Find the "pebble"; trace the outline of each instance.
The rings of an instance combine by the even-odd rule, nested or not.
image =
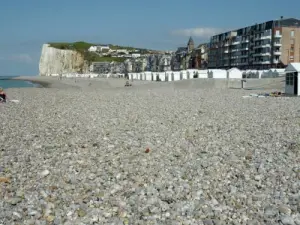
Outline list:
[[[291,209],[288,207],[284,205],[280,205],[278,208],[279,212],[283,214],[291,215]]]
[[[111,88],[112,83],[121,82],[124,87],[124,79],[106,79],[101,81],[102,89],[97,90],[98,77],[90,87],[84,87],[85,80],[80,78],[75,85],[84,85],[77,88],[8,89],[8,95],[20,100],[20,104],[6,104],[1,106],[0,127],[5,127],[1,134],[0,149],[0,166],[1,170],[0,189],[0,217],[3,224],[69,224],[164,224],[168,225],[185,224],[221,225],[226,224],[266,224],[270,225],[291,224],[299,225],[299,171],[298,152],[288,146],[296,146],[299,138],[297,121],[299,108],[298,98],[241,98],[251,92],[247,90],[212,88],[213,80],[206,80],[204,85],[198,84],[204,81],[198,79],[174,82],[149,82],[144,86],[138,81],[134,81],[135,85],[129,88]],[[68,83],[68,78],[62,81]],[[285,109],[289,109],[288,116]]]
[[[295,225],[295,223],[292,217],[288,216],[282,216],[281,219],[282,224],[285,225]]]
[[[49,170],[45,170],[40,173],[41,177],[45,177],[49,175],[50,173],[50,171]]]
[[[276,208],[272,207],[266,207],[264,210],[264,214],[268,217],[274,217],[278,214],[278,210]]]
[[[7,200],[7,204],[8,203],[12,205],[16,205],[21,202],[22,202],[22,199],[18,197],[14,198],[11,198]]]

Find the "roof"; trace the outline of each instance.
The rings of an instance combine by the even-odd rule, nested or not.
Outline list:
[[[193,43],[195,42],[193,40],[192,37],[190,37],[188,43],[188,44]]]
[[[285,70],[287,73],[287,71],[300,72],[300,63],[292,63],[288,64],[288,65]]]
[[[237,68],[232,68],[226,71],[228,71],[229,72],[236,71],[243,72],[241,71]]]

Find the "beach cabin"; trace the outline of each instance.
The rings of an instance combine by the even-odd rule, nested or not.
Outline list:
[[[128,76],[130,80],[133,80],[134,78],[134,73],[128,73]]]
[[[300,63],[291,63],[286,67],[285,71],[286,77],[285,88],[285,92],[286,94],[290,94],[300,96],[300,92],[299,87],[300,83],[299,79],[300,71]]]
[[[141,73],[138,73],[138,79],[141,80],[145,80],[145,76],[143,72],[139,72]]]
[[[232,68],[228,70],[227,71],[227,78],[232,79],[242,79],[243,77],[242,71],[241,71],[237,68]]]
[[[224,79],[228,78],[227,77],[227,72],[226,70],[218,69],[211,69],[213,70],[209,70],[208,74],[208,78]]]
[[[181,71],[180,72],[180,80],[184,80],[189,78],[188,77],[187,70],[183,70]]]
[[[199,78],[208,78],[208,70],[199,70],[197,71],[198,77]]]
[[[157,72],[156,75],[156,80],[159,81],[167,81],[166,78],[167,80],[166,73],[164,72]]]
[[[196,69],[189,69],[187,70],[188,78],[189,79],[197,78],[197,74],[198,76],[197,71]]]
[[[152,81],[152,73],[148,71],[146,71],[145,73],[144,71],[145,80],[148,81]]]
[[[273,68],[269,70],[267,74],[268,77],[272,78],[281,76],[285,76],[285,69],[279,69]]]
[[[256,72],[258,72],[258,76],[259,80],[261,78],[267,78],[268,76],[269,71],[267,70],[260,70]]]
[[[180,80],[180,72],[178,71],[173,71],[172,74],[173,80],[176,81]]]
[[[259,76],[259,71],[255,70],[246,70],[243,74],[243,78],[249,78],[247,79],[255,78],[259,78],[260,74]]]
[[[168,81],[173,81],[174,80],[172,75],[172,71],[167,71],[165,72],[166,76],[167,78],[168,76]]]

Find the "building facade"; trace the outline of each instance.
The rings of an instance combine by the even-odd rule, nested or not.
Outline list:
[[[211,37],[210,42],[210,47],[208,55],[208,68],[222,68],[226,69],[234,67],[237,67],[241,69],[258,69],[281,68],[292,62],[300,62],[300,20],[292,18],[287,19],[273,20],[258,24],[227,32]]]

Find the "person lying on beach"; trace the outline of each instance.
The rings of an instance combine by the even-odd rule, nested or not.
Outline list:
[[[2,88],[0,86],[0,102],[6,102],[6,98],[7,98],[6,94]]]

